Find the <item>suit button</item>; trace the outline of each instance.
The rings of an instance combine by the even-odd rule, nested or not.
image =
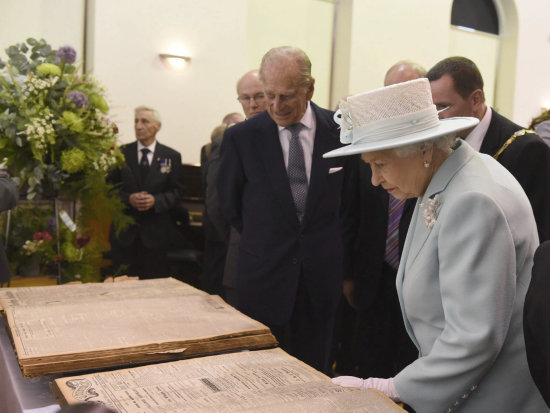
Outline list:
[[[298,262],[297,258],[293,258],[295,259],[292,259],[292,264],[296,265]]]

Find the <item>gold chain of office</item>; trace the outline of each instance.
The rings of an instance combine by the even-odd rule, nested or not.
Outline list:
[[[528,129],[521,129],[513,134],[502,146],[497,152],[494,156],[493,154],[494,159],[498,159],[501,154],[506,150],[508,146],[512,144],[516,139],[517,138],[524,135],[528,133],[535,133],[535,131]]]

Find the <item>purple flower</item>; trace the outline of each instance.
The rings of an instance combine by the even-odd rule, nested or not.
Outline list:
[[[84,108],[88,107],[88,100],[87,96],[83,93],[79,91],[71,91],[73,92],[69,92],[67,96],[69,100],[73,103],[74,103],[77,108]]]
[[[71,64],[75,62],[76,58],[76,52],[74,48],[70,46],[61,46],[56,53],[56,56],[59,57],[62,62]]]

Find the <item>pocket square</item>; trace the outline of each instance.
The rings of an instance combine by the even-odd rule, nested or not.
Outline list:
[[[343,169],[343,167],[332,167],[334,168],[330,168],[328,173],[331,174],[335,173]]]

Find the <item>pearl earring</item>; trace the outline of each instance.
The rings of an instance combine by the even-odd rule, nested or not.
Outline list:
[[[427,168],[430,166],[430,162],[426,160],[424,160],[423,165],[426,169]]]

